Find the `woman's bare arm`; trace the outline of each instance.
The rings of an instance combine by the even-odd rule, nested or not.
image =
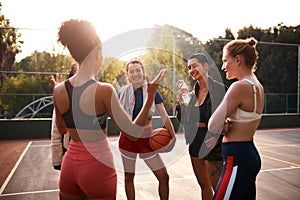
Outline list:
[[[156,91],[158,87],[160,82],[165,76],[166,70],[161,70],[154,80],[150,83],[148,77],[146,77],[147,85],[147,92],[148,94],[144,104],[140,112],[134,121],[134,122],[129,118],[126,112],[120,103],[116,92],[110,84],[106,84],[103,96],[111,98],[103,98],[106,107],[112,119],[117,127],[121,130],[128,136],[135,140],[139,138],[143,131],[148,121],[151,108],[155,97]]]

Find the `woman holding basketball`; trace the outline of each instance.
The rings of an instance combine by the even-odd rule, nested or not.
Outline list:
[[[134,141],[127,137],[121,132],[119,140],[119,147],[121,154],[124,168],[125,182],[125,188],[127,199],[131,200],[135,199],[135,191],[134,182],[136,158],[138,154],[145,162],[155,175],[159,182],[158,190],[160,199],[169,199],[169,176],[162,160],[159,154],[152,149],[149,143],[149,138],[153,130],[151,126],[151,114],[155,113],[155,108],[157,108],[161,116],[162,121],[166,128],[172,134],[172,139],[167,148],[171,149],[175,142],[175,132],[171,121],[164,107],[163,100],[158,91],[156,93],[154,102],[152,103],[150,116],[148,118],[149,129],[144,131],[144,134],[138,140]],[[141,61],[137,59],[132,59],[125,65],[127,77],[131,83],[123,87],[119,93],[119,98],[122,105],[130,118],[134,120],[139,113],[147,95],[146,93],[145,74],[144,67]]]
[[[115,172],[113,157],[107,138],[107,124],[108,116],[110,116],[116,126],[125,132],[128,137],[135,138],[139,138],[143,131],[149,116],[150,110],[159,84],[165,73],[163,69],[151,84],[147,79],[147,98],[142,110],[134,122],[129,118],[119,102],[118,97],[115,90],[111,84],[96,81],[95,76],[101,68],[103,62],[101,41],[94,28],[88,21],[82,20],[70,20],[62,23],[58,33],[59,37],[58,39],[69,51],[72,56],[79,65],[78,72],[73,76],[65,81],[56,85],[54,89],[53,95],[56,117],[56,124],[59,131],[62,134],[69,132],[71,139],[66,153],[63,158],[61,169],[59,184],[59,191],[60,199],[116,199],[117,183],[116,170]]]
[[[208,127],[211,132],[217,133],[221,131],[225,121],[231,121],[232,127],[224,133],[222,145],[222,154],[225,165],[213,199],[219,200],[224,199],[233,199],[237,200],[244,199],[256,199],[256,177],[261,167],[261,162],[259,154],[254,144],[253,139],[255,133],[260,123],[264,105],[264,89],[260,82],[254,74],[258,57],[258,53],[256,50],[257,41],[253,38],[241,40],[234,40],[226,44],[223,49],[222,62],[223,60],[222,70],[226,72],[226,80],[237,79],[237,81],[231,84],[222,102],[210,119]]]
[[[194,89],[191,94],[191,99],[188,105],[183,104],[183,94],[188,92],[188,89],[184,88],[178,88],[178,104],[176,107],[178,120],[183,124],[185,135],[186,143],[189,144],[189,153],[194,173],[201,188],[202,200],[211,200],[213,196],[213,190],[216,186],[222,171],[223,164],[221,154],[221,144],[220,134],[212,134],[208,132],[208,122],[213,111],[220,103],[225,93],[225,85],[215,80],[210,76],[208,75],[209,67],[208,59],[204,53],[198,53],[191,56],[188,60],[187,70],[190,76],[195,81]]]

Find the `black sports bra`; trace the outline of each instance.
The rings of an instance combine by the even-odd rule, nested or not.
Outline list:
[[[200,106],[194,107],[196,108],[198,107],[200,116],[199,117],[199,122],[207,124],[208,122],[208,118],[211,116],[208,116],[208,113],[210,113],[210,108],[208,104],[208,102],[210,98],[210,97],[209,93],[208,93],[204,101]]]
[[[74,128],[90,130],[102,130],[106,128],[107,126],[107,122],[108,114],[106,113],[101,114],[96,116],[90,115],[88,115],[82,112],[79,105],[79,100],[81,95],[86,88],[90,85],[96,82],[96,81],[91,79],[85,83],[81,86],[77,87],[74,87],[71,85],[69,80],[65,81],[65,86],[68,94],[70,105],[68,111],[62,114],[62,116],[66,124],[67,128]]]

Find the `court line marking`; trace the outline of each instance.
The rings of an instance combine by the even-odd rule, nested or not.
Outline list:
[[[57,192],[60,190],[58,189],[55,189],[51,190],[44,190],[40,191],[22,192],[17,193],[3,194],[1,195],[2,197],[9,196],[23,195],[28,194],[44,193],[51,192]],[[300,167],[296,167],[293,166],[284,168],[271,169],[265,170],[261,170],[260,173],[262,172],[279,171],[293,169],[299,169]],[[190,175],[180,178],[170,179],[170,181],[174,181],[189,180],[195,179],[194,175]],[[157,183],[157,180],[152,180],[154,181],[142,181],[136,182],[137,185],[142,184],[148,184]],[[123,187],[123,185],[122,183],[118,183],[118,185]],[[118,194],[119,196],[121,195],[119,194]],[[119,192],[121,192],[120,190]],[[124,197],[124,194],[123,195]]]
[[[29,148],[30,147],[32,142],[30,141],[27,145],[26,147],[17,161],[15,165],[7,177],[0,189],[0,196],[2,196],[2,194],[8,183],[12,177],[19,165],[23,158],[27,152]]]
[[[261,144],[257,143],[258,147],[259,145],[258,149],[262,148],[266,148],[281,147],[300,147],[300,144],[299,143],[293,144]]]
[[[30,194],[44,193],[51,192],[59,192],[59,189],[54,189],[52,190],[42,190],[38,191],[22,192],[15,193],[3,194],[2,193],[3,190],[1,190],[0,197],[11,196],[23,195]],[[284,170],[296,169],[300,169],[300,165],[297,165],[293,163],[290,164],[294,164],[293,165],[289,167],[281,168],[268,169],[264,170],[260,170],[260,174],[262,172],[281,171]],[[11,177],[25,154],[28,150],[31,145],[31,141],[27,146],[25,150],[23,151],[22,155],[15,166],[11,173],[5,182],[8,182]],[[174,181],[191,180],[195,179],[195,176],[193,175],[190,175],[179,178],[170,178],[170,181]],[[150,181],[138,181],[134,183],[137,185],[144,184],[148,184],[157,183],[157,180],[154,180]],[[267,156],[261,155],[263,157],[267,157],[267,158],[275,160],[286,163],[291,163],[286,161]],[[118,183],[119,186],[121,186],[125,185],[119,182]],[[4,186],[5,185],[6,187],[7,183],[6,183],[2,185]],[[294,165],[296,165],[297,166],[292,166]]]
[[[269,156],[263,155],[259,155],[262,157],[263,157],[273,160],[287,164],[297,167],[300,167],[300,165],[298,164],[297,164],[283,160],[279,159]]]
[[[49,190],[36,191],[26,192],[14,193],[6,194],[2,194],[7,185],[17,168],[25,155],[30,147],[49,146],[51,146],[49,144],[45,145],[38,145],[36,144],[32,145],[32,141],[30,141],[24,150],[22,154],[16,163],[14,167],[8,176],[3,184],[0,189],[0,196],[9,196],[27,194],[39,193],[54,192],[59,191],[59,189]],[[279,168],[260,170],[260,172],[264,172],[277,171],[295,169],[299,169],[300,165],[286,161],[279,159],[274,158],[269,156],[262,155],[260,156],[264,157],[291,165],[291,167]],[[274,144],[270,144],[270,146],[262,146],[259,148],[269,147],[273,147],[290,146],[294,146],[299,147],[299,144],[280,144],[278,145]],[[191,175],[180,178],[176,178],[172,179],[171,177],[170,181],[190,180],[195,178],[194,175]],[[136,184],[155,183],[158,181],[156,180],[152,180],[154,181],[142,181],[136,182]],[[119,185],[123,185],[121,184],[119,183]],[[36,142],[38,141],[33,141]]]
[[[263,129],[259,129],[255,132],[260,132],[262,133],[271,131],[274,132],[282,132],[280,131],[288,132],[295,131],[299,130],[300,132],[300,128],[298,127],[292,127],[290,128],[271,128]]]
[[[280,171],[294,169],[300,169],[300,167],[290,166],[291,167],[280,168],[272,169],[260,170],[260,172],[265,172]]]
[[[24,192],[12,193],[6,194],[2,194],[0,195],[1,197],[10,196],[24,195],[29,194],[44,193],[53,192],[57,192],[60,190],[58,189],[54,189],[52,190],[44,190],[36,191]]]
[[[46,147],[44,146],[48,147],[52,145],[48,145],[44,144],[46,145],[34,145],[30,146],[33,148],[36,147]]]
[[[187,175],[189,176],[185,176],[180,178],[170,178],[169,181],[176,181],[187,180],[191,180],[195,179],[196,181],[196,177],[193,175]],[[158,181],[156,178],[155,180],[145,181],[135,181],[135,185],[143,184],[147,184],[158,183]],[[125,184],[121,184],[119,185],[123,185]]]
[[[22,192],[16,193],[2,194],[0,195],[1,197],[10,196],[22,195],[29,194],[45,193],[50,192],[59,192],[59,189],[54,189],[52,190],[42,190],[38,191]],[[260,173],[263,172],[278,171],[294,169],[300,169],[300,165],[299,167],[289,166],[291,167],[281,168],[270,169],[264,170],[260,170]],[[190,175],[179,178],[171,178],[170,181],[174,181],[191,180],[195,179],[197,178],[193,175]],[[154,181],[139,181],[135,182],[136,185],[145,184],[151,184],[159,182],[156,180],[152,180]],[[123,187],[125,185],[123,184],[118,182],[118,185]],[[119,197],[121,194],[118,194]],[[124,194],[121,195],[125,196],[124,195]],[[122,191],[117,191],[120,192]]]

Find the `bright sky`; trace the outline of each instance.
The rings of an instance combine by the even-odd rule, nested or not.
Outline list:
[[[61,22],[73,18],[86,19],[92,22],[96,27],[103,42],[104,41],[121,33],[137,29],[148,28],[152,28],[155,24],[162,25],[168,24],[182,29],[203,41],[220,36],[224,36],[226,28],[230,28],[234,34],[240,29],[246,26],[253,25],[254,27],[265,28],[272,27],[282,22],[288,26],[293,26],[300,25],[299,7],[295,0],[274,1],[260,0],[243,1],[239,0],[186,0],[182,1],[174,0],[153,0],[149,1],[135,0],[108,0],[104,1],[98,0],[47,0],[2,0],[2,12],[14,28],[27,28],[17,31],[22,34],[21,40],[25,41],[22,47],[23,54],[17,56],[17,61],[31,54],[34,50],[41,51],[50,51],[57,46],[57,32]],[[39,29],[40,31],[27,29]]]

